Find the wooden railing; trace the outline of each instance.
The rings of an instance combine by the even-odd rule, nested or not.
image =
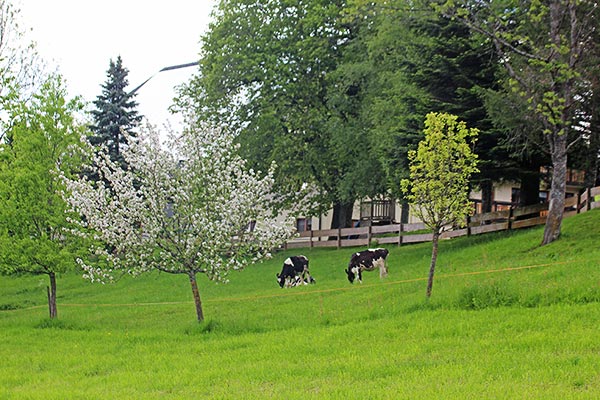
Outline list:
[[[314,247],[335,247],[368,246],[375,240],[378,245],[389,244],[399,245],[431,241],[432,233],[424,233],[427,229],[423,223],[408,223],[351,228],[315,230],[300,232],[298,236],[286,243],[286,248]],[[504,230],[517,229],[545,224],[548,207],[547,203],[523,207],[511,207],[506,210],[482,214],[476,214],[469,217],[466,222],[466,227],[457,229],[450,227],[442,233],[441,238],[448,238],[485,233]],[[600,196],[600,186],[586,190],[579,195],[565,199],[565,212],[564,217],[566,217],[600,207],[600,201],[594,199]]]

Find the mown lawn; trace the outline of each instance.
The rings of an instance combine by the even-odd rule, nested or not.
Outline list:
[[[48,321],[44,277],[0,277],[0,399],[255,399],[265,398],[298,399],[434,399],[600,399],[600,210],[564,220],[562,239],[551,245],[539,248],[543,230],[537,229],[442,241],[432,299],[425,301],[425,286],[431,248],[429,244],[389,247],[389,278],[380,281],[377,272],[365,274],[363,285],[349,285],[343,271],[353,249],[308,249],[292,252],[308,255],[316,285],[281,290],[274,278],[288,252],[279,253],[270,261],[231,275],[231,283],[219,286],[200,277],[199,282],[207,322],[198,325],[187,278],[156,273],[137,278],[124,277],[112,285],[90,284],[74,272],[58,277],[58,321]]]

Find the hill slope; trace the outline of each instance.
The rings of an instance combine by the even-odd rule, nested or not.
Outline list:
[[[600,392],[600,249],[600,210],[565,219],[561,240],[540,248],[541,228],[442,241],[431,301],[424,300],[431,244],[390,247],[388,279],[380,280],[377,272],[364,274],[362,285],[349,285],[343,271],[354,249],[304,249],[318,284],[281,290],[274,279],[288,253],[278,253],[273,260],[231,275],[231,283],[222,286],[198,279],[208,321],[200,325],[194,322],[194,306],[186,277],[154,273],[136,279],[124,277],[112,285],[92,285],[73,272],[58,278],[58,321],[46,320],[45,279],[38,277],[0,277],[0,360],[0,398],[265,398],[501,398],[598,398]]]

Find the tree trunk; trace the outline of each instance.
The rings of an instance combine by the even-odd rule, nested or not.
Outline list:
[[[520,191],[519,206],[523,207],[525,206],[534,205],[539,203],[540,181],[540,171],[539,173],[540,166],[536,163],[533,162],[527,165],[527,170],[520,171]]]
[[[401,213],[400,222],[404,224],[409,222],[409,216],[410,208],[409,203],[404,200],[403,200],[401,204]]]
[[[57,318],[57,314],[56,293],[56,277],[54,272],[49,272],[50,285],[47,289],[48,302],[49,310],[49,315],[51,319]]]
[[[196,278],[196,274],[193,272],[189,272],[189,278],[190,282],[195,303],[196,310],[198,322],[202,322],[204,319],[201,300],[200,297],[197,283]]]
[[[339,203],[334,203],[332,220],[331,225],[331,229],[343,228],[347,228],[352,226],[352,219],[353,203]]]
[[[480,183],[482,195],[482,206],[481,213],[487,213],[492,212],[493,194],[493,184],[491,179],[485,179]]]
[[[561,134],[553,133],[551,135],[553,139],[553,143],[551,156],[552,160],[552,178],[549,199],[550,203],[544,233],[542,245],[548,244],[559,238],[561,231],[561,227],[564,211],[566,188],[567,158],[567,149],[566,145],[567,139],[567,134]]]
[[[427,298],[431,297],[432,288],[433,284],[435,268],[437,260],[439,238],[440,234],[438,229],[433,231],[432,249],[432,253],[431,262],[428,279],[427,290],[426,294]]]

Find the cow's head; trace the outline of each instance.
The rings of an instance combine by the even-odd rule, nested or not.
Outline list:
[[[347,277],[350,283],[353,283],[355,278],[355,275],[351,268],[347,268],[349,269],[345,269],[345,271],[347,275]]]
[[[280,287],[283,288],[285,283],[285,279],[278,273],[276,274],[277,278],[277,281]]]

